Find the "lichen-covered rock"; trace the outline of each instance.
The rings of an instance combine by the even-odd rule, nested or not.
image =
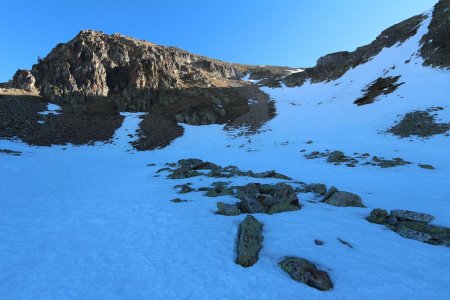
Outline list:
[[[341,191],[337,191],[332,194],[329,198],[322,202],[329,204],[330,205],[341,207],[364,207],[361,197],[355,194],[349,192]]]
[[[261,224],[254,216],[248,215],[240,225],[239,230],[237,244],[237,256],[236,263],[244,267],[249,267],[253,265],[257,262],[259,253],[262,247],[263,238],[262,233],[263,224]]]
[[[279,266],[287,273],[296,281],[304,283],[312,287],[322,291],[330,290],[333,286],[327,272],[320,270],[312,263],[303,258],[291,257],[287,257],[279,263]]]
[[[372,223],[381,224],[385,224],[387,220],[388,214],[389,213],[385,210],[381,209],[373,209],[370,214],[367,218],[368,221]]]
[[[228,204],[221,202],[217,202],[217,214],[228,216],[234,216],[242,214],[239,208],[236,204]]]
[[[406,210],[392,210],[390,214],[400,220],[407,220],[424,223],[428,223],[434,220],[434,216],[433,216],[429,214],[417,212]]]

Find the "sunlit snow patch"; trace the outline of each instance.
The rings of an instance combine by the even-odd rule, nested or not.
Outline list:
[[[47,115],[51,114],[56,115],[60,114],[61,107],[55,104],[49,103],[47,106],[47,110],[43,112],[39,112],[39,114],[43,115]]]

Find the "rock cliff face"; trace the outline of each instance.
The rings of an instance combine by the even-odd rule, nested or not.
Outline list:
[[[237,65],[229,64],[192,54],[177,48],[160,46],[151,43],[130,38],[118,34],[108,35],[98,31],[82,31],[72,40],[67,43],[57,45],[48,56],[34,65],[31,72],[36,77],[36,85],[44,96],[58,102],[77,103],[96,98],[107,98],[116,102],[120,109],[134,111],[146,111],[154,104],[163,104],[174,100],[159,96],[161,91],[172,90],[182,90],[191,88],[234,87],[243,85],[238,80],[246,69]]]
[[[429,27],[428,34],[424,35],[421,42],[423,43],[421,50],[421,54],[425,61],[424,64],[436,67],[450,68],[450,0],[442,0],[437,3],[433,12],[433,17]]]

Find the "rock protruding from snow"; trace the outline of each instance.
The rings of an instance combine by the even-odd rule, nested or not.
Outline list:
[[[279,266],[287,273],[296,281],[304,283],[312,287],[322,291],[330,290],[333,286],[331,281],[327,272],[318,269],[314,264],[303,258],[291,257],[287,257],[279,263]]]
[[[299,210],[301,207],[300,203],[293,188],[289,185],[283,183],[279,183],[274,185],[268,184],[250,183],[240,189],[238,193],[238,198],[241,200],[239,205],[242,212],[245,213],[267,213],[271,214],[289,211]]]
[[[223,215],[226,216],[236,216],[241,214],[241,212],[239,206],[235,204],[227,204],[219,201],[217,204],[217,214]]]
[[[339,207],[364,207],[362,200],[360,196],[353,193],[342,191],[340,191],[336,188],[332,186],[327,192],[321,201],[322,202],[327,203],[327,204]]]
[[[440,0],[435,6],[434,8],[431,22],[428,28],[428,33],[423,36],[421,42],[422,46],[420,52],[424,60],[424,65],[428,65],[436,67],[450,68],[450,0]]]
[[[434,216],[428,214],[406,210],[392,210],[389,215],[388,215],[386,210],[380,209],[374,209],[366,219],[370,222],[384,225],[405,238],[413,239],[430,244],[438,245],[442,244],[450,246],[450,228],[440,227],[429,224],[428,223],[434,220]]]
[[[406,210],[392,210],[390,214],[400,220],[406,220],[424,223],[428,223],[432,221],[435,217],[429,214],[417,212]]]
[[[236,263],[244,267],[249,267],[255,264],[258,260],[258,256],[260,251],[262,247],[263,237],[262,232],[263,224],[259,222],[256,218],[250,215],[248,215],[240,225],[239,229],[237,245],[237,256]]]

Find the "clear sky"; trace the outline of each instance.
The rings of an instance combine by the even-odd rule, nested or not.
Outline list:
[[[400,21],[430,9],[438,0],[246,0],[193,0],[189,1],[161,0],[76,0],[61,0],[57,1],[45,0],[6,0],[1,2],[0,27],[1,38],[0,51],[0,82],[9,80],[18,68],[30,69],[37,60],[37,56],[45,57],[56,44],[70,40],[82,29],[93,29],[111,33],[120,33],[160,44],[180,47],[186,50],[226,61],[252,64],[283,65],[298,67],[313,66],[319,56],[332,52],[343,50],[353,50],[359,46],[370,42],[384,29]]]

